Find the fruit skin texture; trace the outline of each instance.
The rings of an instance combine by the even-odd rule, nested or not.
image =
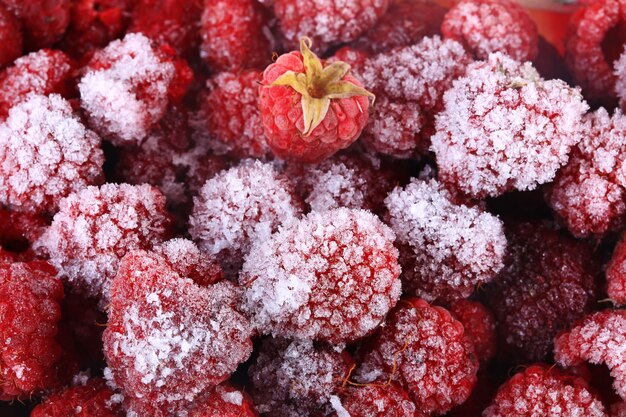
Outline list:
[[[541,417],[545,416],[558,417],[583,416],[588,417],[607,417],[603,404],[591,389],[585,380],[579,377],[568,374],[558,369],[541,364],[536,364],[515,375],[502,386],[501,386],[491,404],[483,413],[483,417]]]
[[[252,398],[244,391],[239,390],[227,383],[218,385],[212,393],[204,400],[198,400],[194,410],[191,412],[189,417],[258,417],[259,415],[256,410]]]
[[[37,50],[42,48],[49,47],[61,39],[67,28],[70,20],[70,16],[71,0],[52,0],[48,1],[34,0],[0,0],[0,4],[2,4],[20,20],[24,29],[24,42],[27,50]]]
[[[487,363],[496,353],[497,345],[496,320],[493,314],[489,309],[479,302],[467,300],[459,300],[450,305],[450,310],[454,315],[463,325],[468,336],[473,342],[476,354],[481,364]]]
[[[339,406],[347,411],[351,417],[426,417],[415,405],[404,390],[395,384],[384,381],[379,381],[361,386],[347,386],[342,388],[339,395],[340,402],[331,398],[331,403],[336,411]],[[339,417],[339,411],[331,416],[332,417]]]
[[[610,299],[615,303],[621,305],[626,304],[626,237],[623,235],[620,241],[616,246],[614,250],[610,261],[606,269],[607,289],[607,293]]]
[[[14,15],[10,12],[0,3],[0,46],[0,68],[4,67],[22,55],[23,45],[23,38],[20,23]]]

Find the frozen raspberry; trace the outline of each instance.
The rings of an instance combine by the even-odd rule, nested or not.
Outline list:
[[[0,264],[5,263],[12,263],[16,261],[16,254],[13,253],[0,247]]]
[[[271,61],[272,53],[272,44],[268,38],[269,28],[269,15],[265,8],[255,0],[216,0],[206,2],[202,16],[201,28],[202,42],[200,50],[201,57],[210,68],[216,71],[234,71],[244,68],[263,68]]]
[[[185,185],[188,191],[191,196],[197,196],[204,185],[207,181],[223,171],[229,169],[239,161],[234,161],[222,155],[216,155],[209,152],[201,146],[196,146],[190,155],[192,158],[188,166],[189,168],[185,177]]]
[[[494,375],[493,369],[485,368],[481,366],[477,376],[478,380],[470,396],[466,401],[452,409],[449,413],[449,417],[477,417],[482,416],[482,412],[491,402],[502,382],[500,375]]]
[[[207,82],[207,91],[200,97],[200,109],[196,114],[194,120],[196,135],[202,137],[212,150],[218,154],[230,154],[240,158],[249,157],[262,158],[270,154],[263,130],[259,108],[259,95],[258,84],[261,79],[261,74],[256,71],[240,71],[238,72],[223,72],[214,77]]]
[[[454,5],[445,16],[441,29],[444,36],[460,42],[479,59],[488,59],[490,53],[501,52],[516,60],[521,62],[533,60],[538,55],[538,33],[536,25],[520,4],[510,0],[464,0]]]
[[[190,413],[189,417],[259,417],[251,398],[248,394],[237,389],[228,384],[221,384],[210,394],[206,400],[202,400],[196,401],[195,409]]]
[[[192,56],[197,49],[199,42],[199,31],[200,15],[202,11],[202,2],[197,0],[137,0],[132,13],[132,23],[129,28],[129,32],[139,32],[150,38],[158,45],[168,45],[174,48],[179,55],[186,56]]]
[[[254,324],[260,332],[285,337],[324,341],[335,344],[354,341],[372,332],[398,300],[401,288],[399,279],[400,269],[397,259],[398,251],[393,247],[394,233],[374,215],[363,210],[341,208],[322,212],[312,212],[302,219],[287,224],[265,241],[257,241],[246,258],[239,280],[246,288],[244,303],[246,311],[252,315]]]
[[[73,80],[74,64],[62,51],[43,49],[17,59],[12,66],[0,73],[0,120],[4,119],[8,114],[9,109],[20,102],[25,100],[30,94],[37,94],[46,95],[57,93],[69,99],[73,94]]]
[[[626,399],[626,357],[623,352],[626,345],[626,313],[621,310],[606,310],[588,315],[568,331],[562,333],[555,338],[554,352],[556,361],[563,366],[577,365],[586,361],[595,364],[605,364],[610,370],[610,374],[613,379],[613,387],[615,391],[622,399]]]
[[[128,252],[137,249],[149,249],[165,240],[169,232],[170,219],[165,209],[165,198],[159,191],[148,185],[133,186],[126,184],[106,184],[100,187],[89,187],[62,200],[60,204],[60,210],[54,217],[52,224],[35,244],[36,251],[47,256],[72,289],[78,293],[97,298],[101,301],[101,307],[107,304],[110,282],[116,273],[120,259]]]
[[[265,242],[274,231],[283,223],[301,214],[301,205],[291,185],[286,178],[278,174],[270,164],[249,160],[230,170],[224,171],[207,181],[194,199],[189,232],[198,243],[201,249],[210,254],[220,256],[223,265],[229,272],[236,273],[240,267],[244,256],[250,251],[251,245],[258,241]]]
[[[58,95],[44,96],[34,95],[12,108],[5,123],[0,125],[0,196],[0,203],[18,211],[43,212],[55,212],[58,206],[60,199],[89,185],[101,183],[104,179],[102,168],[104,156],[100,146],[100,138],[94,133],[85,128],[77,117],[73,115],[71,105]]]
[[[280,27],[289,47],[294,48],[302,36],[310,36],[314,42],[323,52],[331,46],[352,41],[368,30],[375,26],[378,19],[386,12],[388,5],[388,0],[357,0],[348,2],[332,0],[274,0],[274,12],[279,21]]]
[[[336,412],[331,417],[426,417],[426,415],[421,413],[410,399],[406,391],[392,383],[388,385],[387,381],[381,381],[370,384],[362,386],[352,386],[342,390],[340,395],[331,397],[330,402]]]
[[[235,310],[241,295],[234,285],[225,281],[206,287],[200,286],[180,274],[164,256],[144,251],[136,251],[127,254],[122,260],[117,274],[111,284],[111,300],[109,312],[109,323],[104,333],[104,350],[109,368],[104,374],[123,390],[131,410],[141,416],[163,417],[181,414],[192,408],[194,399],[207,393],[230,376],[239,364],[247,359],[252,350],[252,329],[248,321]]]
[[[496,326],[496,321],[493,313],[479,302],[464,300],[458,300],[451,305],[450,310],[454,315],[463,325],[468,336],[472,341],[474,345],[476,355],[481,363],[487,363],[495,354],[497,345]]]
[[[549,204],[573,235],[577,237],[587,237],[593,235],[601,235],[620,228],[624,223],[623,217],[626,210],[626,116],[618,110],[611,117],[603,107],[595,112],[586,116],[585,133],[578,145],[573,148],[568,162],[558,173],[553,183],[547,187],[546,197]]]
[[[603,404],[592,391],[584,379],[570,375],[555,368],[551,368],[545,365],[533,365],[516,374],[499,389],[491,404],[483,413],[483,417],[541,417],[545,416],[558,417],[584,416],[589,417],[607,417]]]
[[[0,68],[1,68],[9,64],[22,55],[23,47],[23,40],[20,22],[18,21],[16,17],[1,4],[0,5],[0,44],[3,44],[0,48]]]
[[[338,390],[349,373],[353,361],[347,353],[336,350],[307,341],[289,341],[285,339],[270,339],[263,340],[258,353],[258,357],[248,371],[252,396],[259,412],[263,415],[278,417],[300,417],[318,412],[322,416],[333,411],[329,400]]]
[[[364,89],[359,81],[349,74],[350,66],[340,61],[336,61],[326,65],[310,50],[311,40],[304,37],[301,41],[301,52],[293,52],[282,55],[264,71],[260,89],[260,98],[259,102],[264,130],[268,145],[277,157],[309,163],[318,162],[347,147],[356,140],[367,123],[369,104],[369,99],[374,97],[371,93]]]
[[[626,402],[621,401],[611,405],[609,415],[611,417],[626,417]]]
[[[32,411],[31,417],[121,417],[125,414],[122,412],[121,405],[116,401],[117,396],[111,389],[106,386],[105,381],[98,379],[90,379],[83,384],[68,388],[49,397]]]
[[[176,59],[171,52],[163,48],[155,49],[149,39],[141,34],[129,34],[122,40],[113,41],[104,49],[95,54],[78,86],[81,96],[81,105],[88,115],[92,128],[115,144],[136,143],[145,138],[153,126],[165,115],[169,102],[177,103],[185,93],[192,76],[191,70],[183,61]]]
[[[626,111],[626,52],[622,52],[618,60],[614,62],[615,75],[616,79],[615,84],[615,92],[620,101],[620,105],[623,111]]]
[[[595,300],[595,280],[599,271],[591,250],[585,243],[577,241],[540,223],[523,223],[511,226],[507,231],[508,249],[504,268],[495,280],[488,299],[498,322],[498,331],[509,352],[513,354],[513,359],[532,360],[542,360],[550,353],[553,339],[557,332],[567,327],[582,316]]]
[[[25,32],[25,45],[27,50],[37,50],[45,47],[49,47],[61,39],[69,23],[70,17],[71,0],[50,0],[46,1],[36,0],[0,0],[0,2],[20,20]]]
[[[452,317],[448,311],[441,307],[432,306],[423,300],[414,298],[405,300],[392,312],[386,323],[367,344],[359,373],[362,383],[381,378],[393,380],[405,389],[419,410],[428,415],[444,414],[455,405],[463,403],[467,399],[475,385],[478,366],[472,343],[466,335],[462,324]]]
[[[432,149],[436,155],[440,179],[452,188],[475,198],[498,195],[511,190],[528,190],[552,180],[560,166],[566,163],[571,148],[580,141],[582,126],[581,120],[588,107],[577,90],[570,87],[561,80],[542,80],[530,63],[520,64],[497,52],[490,55],[487,61],[471,64],[465,76],[456,80],[444,96],[445,107],[436,120],[436,133],[432,138]]]
[[[402,277],[404,290],[430,301],[436,300],[446,302],[469,297],[476,286],[491,281],[502,268],[506,245],[503,224],[498,218],[477,208],[454,204],[452,195],[435,180],[424,181],[414,180],[404,188],[396,188],[385,201],[389,214],[388,222],[396,234],[403,271]]]
[[[387,52],[397,47],[409,46],[417,43],[425,37],[440,34],[440,29],[446,10],[434,0],[414,0],[410,1],[391,2],[388,11],[382,15],[374,27],[362,35],[350,45],[356,48],[374,54]]]
[[[605,99],[614,97],[615,77],[613,70],[613,64],[619,58],[626,40],[626,33],[623,26],[626,21],[626,3],[622,0],[598,0],[582,2],[581,6],[571,17],[565,41],[565,59],[577,85],[581,86],[585,96],[591,99]]]
[[[614,303],[622,305],[626,304],[626,239],[623,235],[622,238],[615,248],[610,261],[606,268],[607,292],[609,297]]]
[[[161,255],[172,270],[184,277],[192,279],[195,283],[201,286],[207,286],[222,280],[223,277],[221,268],[215,260],[204,253],[191,241],[179,238],[170,240],[154,248],[155,253]]]
[[[64,383],[65,371],[69,371],[64,359],[64,353],[57,335],[61,312],[60,304],[64,296],[63,285],[56,275],[55,269],[46,262],[39,261],[27,263],[0,263],[0,353],[0,401],[24,398],[28,399],[32,395],[48,389],[58,388]]]

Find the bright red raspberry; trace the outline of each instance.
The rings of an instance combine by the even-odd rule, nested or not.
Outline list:
[[[48,389],[59,388],[66,382],[65,377],[70,377],[71,370],[57,335],[61,312],[60,304],[64,296],[63,284],[56,276],[56,270],[46,262],[38,261],[26,263],[0,263],[0,402],[23,398],[27,399]]]
[[[251,393],[260,414],[277,417],[301,417],[305,415],[327,415],[333,410],[330,401],[332,396],[336,395],[349,372],[353,363],[351,358],[346,352],[306,341],[293,341],[277,338],[268,338],[261,343],[257,358],[248,371]]]
[[[427,36],[439,35],[442,21],[446,12],[445,8],[433,0],[392,1],[386,13],[381,16],[374,27],[366,32],[350,44],[355,48],[374,54],[385,53],[395,48],[413,45],[417,43]]]
[[[78,293],[97,298],[103,308],[108,302],[110,283],[117,271],[119,261],[127,252],[138,249],[150,249],[165,240],[169,234],[170,218],[165,209],[165,197],[156,189],[147,185],[133,186],[126,184],[106,184],[99,187],[89,187],[62,200],[60,204],[60,210],[54,217],[52,224],[35,244],[35,249],[43,255],[47,256],[71,288]]]
[[[559,170],[553,183],[546,188],[546,201],[572,234],[577,237],[601,236],[611,231],[619,229],[624,223],[623,217],[626,210],[626,116],[618,110],[611,117],[603,107],[585,117],[585,133],[578,145],[573,148],[567,164]]]
[[[252,351],[252,329],[248,321],[236,309],[240,302],[240,290],[226,280],[209,286],[200,286],[176,270],[178,264],[167,259],[168,253],[160,254],[135,250],[125,256],[111,285],[111,300],[109,308],[109,323],[104,333],[104,351],[109,367],[105,375],[123,391],[130,410],[140,416],[163,417],[182,414],[192,409],[194,400],[209,392],[233,373],[238,364],[246,360]]]
[[[0,44],[2,45],[0,48],[0,68],[1,68],[9,64],[22,55],[23,47],[23,39],[21,25],[18,19],[0,3]]]
[[[366,383],[378,379],[390,379],[396,382],[406,390],[418,409],[427,415],[437,415],[444,414],[454,406],[463,403],[469,396],[475,384],[478,365],[471,340],[466,335],[462,324],[458,321],[444,308],[429,305],[425,300],[413,298],[402,301],[390,315],[386,323],[367,344],[363,353],[363,359],[359,373],[360,382]]]
[[[569,330],[561,333],[555,338],[554,345],[555,360],[562,366],[578,365],[586,361],[595,364],[605,364],[610,370],[610,374],[613,379],[613,387],[615,391],[622,399],[626,401],[626,359],[623,348],[626,344],[626,313],[622,310],[606,310],[588,315]]]
[[[581,86],[587,98],[607,100],[614,97],[615,77],[613,70],[613,64],[621,55],[626,39],[626,32],[623,25],[626,21],[626,2],[622,0],[598,0],[584,2],[571,17],[565,42],[565,59],[577,85]]]
[[[229,154],[239,158],[251,157],[264,158],[271,153],[265,138],[259,106],[259,93],[258,84],[261,80],[261,75],[258,71],[221,72],[207,82],[207,91],[200,96],[200,108],[194,118],[195,134],[217,154]]]
[[[452,7],[445,16],[441,28],[444,37],[456,40],[461,43],[479,59],[488,59],[490,53],[501,52],[520,62],[533,60],[538,55],[538,28],[522,6],[511,0],[463,0]]]
[[[474,345],[476,355],[481,363],[486,363],[495,355],[497,347],[496,320],[492,312],[482,304],[478,302],[466,300],[458,300],[451,305],[450,310],[454,315],[463,325],[468,336],[472,341]]]
[[[330,398],[330,402],[335,411],[330,417],[344,417],[349,415],[351,417],[427,417],[415,405],[410,399],[406,391],[395,384],[384,381],[378,381],[373,383],[360,386],[349,386],[341,390],[339,396],[334,396]]]
[[[545,416],[558,417],[584,416],[589,417],[606,417],[604,406],[584,379],[566,373],[556,368],[538,364],[529,367],[515,375],[500,388],[491,404],[483,413],[483,417],[541,417]]]
[[[30,94],[48,95],[56,92],[68,99],[74,96],[74,64],[69,57],[60,51],[44,49],[17,59],[12,66],[0,73],[0,120],[4,119],[8,114],[9,109],[20,102],[25,100]]]
[[[259,417],[251,397],[246,392],[238,390],[229,384],[225,383],[220,385],[208,396],[206,400],[197,400],[194,411],[191,412],[189,417]]]
[[[507,230],[508,248],[504,268],[495,280],[489,294],[488,301],[498,321],[498,331],[504,346],[514,359],[529,360],[542,360],[551,353],[553,337],[561,330],[566,328],[588,311],[595,299],[596,289],[595,283],[599,270],[591,249],[586,243],[577,241],[565,234],[554,230],[542,223],[523,223],[513,225]]]
[[[502,268],[506,245],[503,224],[498,218],[477,208],[456,204],[452,195],[435,180],[424,181],[414,180],[404,188],[397,188],[391,192],[385,201],[388,211],[388,223],[396,234],[402,268],[402,278],[404,291],[431,301],[449,302],[470,296],[475,287],[491,281]]]
[[[606,268],[607,292],[610,299],[615,303],[621,305],[626,304],[626,239],[624,235],[615,248],[610,261]]]
[[[246,258],[239,279],[246,288],[244,309],[253,316],[253,322],[259,331],[283,337],[323,341],[336,344],[354,341],[371,333],[396,303],[400,295],[398,253],[393,245],[394,233],[374,215],[368,211],[341,208],[320,212],[312,212],[302,219],[293,221],[285,225],[265,241],[257,241]]]
[[[51,396],[34,408],[30,416],[33,417],[120,417],[125,416],[117,399],[118,395],[108,388],[104,380],[95,378],[87,381],[83,384],[68,388]]]
[[[78,85],[81,96],[81,105],[89,117],[90,126],[104,137],[116,144],[138,143],[148,135],[151,129],[163,118],[170,103],[175,104],[181,100],[192,78],[191,70],[184,61],[177,58],[169,48],[156,48],[148,38],[141,34],[129,34],[122,40],[113,41],[104,49],[96,53],[85,70],[85,74]]]
[[[277,157],[284,159],[292,159],[309,163],[318,162],[353,143],[357,139],[368,121],[369,98],[374,96],[363,88],[361,83],[349,73],[349,64],[336,61],[327,65],[310,50],[311,40],[304,37],[301,41],[301,52],[293,52],[282,55],[272,64],[265,69],[260,88],[260,98],[259,102],[264,130],[268,145]]]
[[[27,50],[37,50],[42,48],[49,47],[61,39],[67,28],[70,20],[70,16],[71,0],[51,0],[47,1],[35,0],[0,0],[0,2],[20,20],[24,29],[24,42]]]
[[[104,156],[100,146],[101,140],[95,133],[85,128],[79,119],[73,113],[70,103],[57,95],[44,96],[40,95],[31,95],[27,100],[11,108],[8,118],[0,127],[0,203],[14,210],[38,213],[52,213],[56,211],[61,199],[90,185],[98,184],[104,181],[102,166],[104,162]]]
[[[200,49],[200,56],[213,71],[234,71],[246,68],[261,69],[271,62],[273,44],[268,37],[270,18],[268,11],[259,3],[255,0],[216,0],[205,3],[201,24],[202,43]]]
[[[537,185],[551,181],[559,168],[567,162],[571,148],[582,139],[582,118],[588,107],[578,91],[560,80],[543,80],[530,63],[521,64],[497,52],[489,56],[489,60],[474,63],[470,65],[465,76],[457,79],[444,96],[445,107],[436,120],[436,133],[432,138],[432,149],[435,153],[439,170],[438,178],[456,191],[478,199],[490,196],[497,196],[507,191],[534,189]]]

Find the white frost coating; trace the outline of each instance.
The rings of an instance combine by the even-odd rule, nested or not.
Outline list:
[[[224,402],[230,403],[235,405],[240,406],[243,404],[243,395],[241,392],[237,391],[231,391],[229,392],[225,391],[221,393],[221,397]]]
[[[438,115],[436,121],[436,133],[432,138],[432,149],[436,155],[440,179],[449,183],[462,192],[477,198],[496,196],[513,189],[527,190],[552,180],[558,168],[566,163],[571,148],[581,140],[582,117],[588,108],[578,89],[573,89],[561,80],[544,81],[530,63],[520,64],[500,53],[490,55],[488,61],[473,63],[468,69],[466,76],[457,79],[444,96],[445,108]]]
[[[119,143],[131,141],[136,142],[144,138],[148,133],[149,128],[165,114],[168,99],[167,95],[169,86],[175,74],[174,64],[161,59],[153,48],[149,39],[141,34],[128,34],[121,40],[113,41],[104,49],[96,54],[94,59],[105,64],[104,68],[90,69],[80,81],[78,85],[81,97],[81,105],[90,117],[91,124],[102,134]]]
[[[329,400],[331,405],[337,414],[337,417],[351,417],[350,413],[344,408],[341,402],[340,398],[335,395],[331,395]]]

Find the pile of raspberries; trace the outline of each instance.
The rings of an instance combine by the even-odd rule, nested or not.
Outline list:
[[[626,0],[587,0],[540,15],[506,0],[0,0],[0,417],[626,417],[626,181]]]

